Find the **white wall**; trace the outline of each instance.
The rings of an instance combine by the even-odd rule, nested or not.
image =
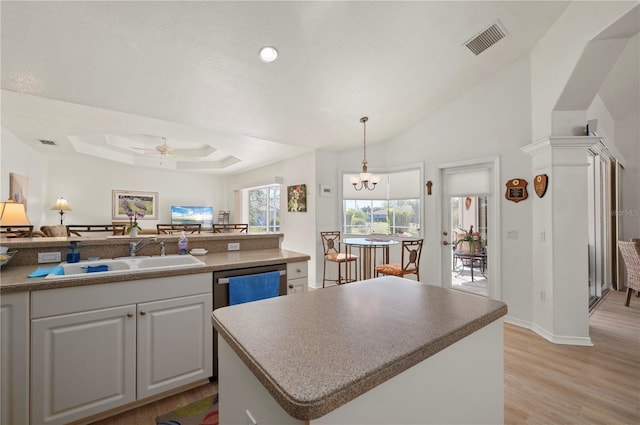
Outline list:
[[[617,120],[615,124],[616,145],[626,160],[626,166],[621,175],[621,179],[622,191],[620,195],[620,239],[627,240],[640,237],[640,132],[639,117],[634,113]]]
[[[589,40],[595,36],[623,14],[635,6],[638,2],[584,1],[577,1],[570,4],[559,18],[532,51],[532,142],[552,134],[552,112],[577,63]]]
[[[501,159],[500,179],[503,183],[512,178],[523,178],[531,183],[530,160],[519,149],[530,142],[530,75],[528,58],[523,58],[481,83],[429,117],[403,132],[389,142],[384,155],[389,165],[395,165],[403,162],[421,160],[425,162],[425,180],[439,181],[436,168],[438,164],[499,155]],[[509,315],[526,322],[531,321],[531,264],[529,260],[531,253],[531,210],[528,206],[533,199],[516,204],[505,200],[503,192],[495,194],[500,198],[502,227],[502,252],[496,254],[500,256],[502,283],[501,299],[509,305]],[[421,279],[428,282],[441,283],[439,256],[442,229],[436,228],[435,220],[441,208],[440,199],[433,195],[425,197],[423,224],[425,235],[425,249],[423,253]],[[519,239],[506,239],[507,231],[518,231]]]
[[[47,187],[45,175],[47,174],[48,164],[45,158],[21,141],[12,133],[2,125],[1,132],[0,154],[1,180],[0,196],[3,201],[9,198],[10,173],[16,173],[29,178],[29,190],[27,198],[27,214],[35,229],[38,229],[42,220],[50,205],[46,205],[47,201],[45,197]]]
[[[249,188],[267,184],[274,184],[277,176],[284,178],[281,190],[281,205],[280,230],[285,235],[281,248],[311,255],[309,266],[309,283],[315,282],[315,268],[316,258],[314,246],[316,230],[315,226],[316,206],[316,201],[318,193],[318,185],[316,184],[315,159],[315,153],[308,153],[292,159],[285,160],[247,172],[232,176],[227,179],[227,203],[233,206],[233,190]],[[297,185],[305,183],[307,190],[307,212],[287,212],[287,186]]]
[[[65,213],[65,224],[109,224],[112,220],[112,190],[127,190],[153,192],[158,192],[158,220],[141,220],[142,228],[154,228],[158,222],[170,223],[170,205],[198,205],[213,206],[216,212],[220,207],[226,194],[222,178],[214,176],[153,168],[135,167],[115,162],[91,158],[86,161],[70,160],[47,160],[34,152],[24,143],[3,128],[2,133],[2,165],[3,193],[8,193],[8,171],[17,172],[30,177],[31,187],[29,197],[29,216],[36,230],[42,225],[59,223],[59,213],[49,210],[59,196],[63,196],[69,203],[73,211]]]

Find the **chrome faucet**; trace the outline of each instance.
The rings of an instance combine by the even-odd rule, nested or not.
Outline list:
[[[136,243],[137,242],[130,242],[129,245],[129,256],[135,256],[137,252],[149,244],[156,241],[158,239],[155,237],[148,237],[150,238],[145,238]]]

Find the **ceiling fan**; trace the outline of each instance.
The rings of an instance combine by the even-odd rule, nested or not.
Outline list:
[[[178,148],[168,145],[166,137],[157,136],[153,136],[145,134],[138,134],[131,136],[126,136],[125,138],[138,143],[142,142],[145,146],[126,146],[130,149],[138,151],[142,151],[142,155],[148,154],[160,154],[162,157],[167,155],[185,158],[200,158],[208,156],[217,150],[205,144],[195,148]],[[156,143],[160,141],[163,142],[151,147],[150,147],[152,143]]]

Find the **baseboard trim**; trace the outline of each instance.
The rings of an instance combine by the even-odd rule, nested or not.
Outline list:
[[[503,322],[531,330],[547,340],[555,344],[582,346],[592,346],[594,345],[589,337],[581,337],[571,336],[555,335],[542,327],[538,325],[512,317],[506,316]]]

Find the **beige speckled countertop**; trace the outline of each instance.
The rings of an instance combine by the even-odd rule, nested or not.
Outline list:
[[[502,302],[395,277],[383,277],[375,279],[327,288],[287,297],[281,297],[216,309],[212,314],[212,322],[215,328],[285,411],[294,418],[308,420],[319,418],[505,315],[508,307]],[[265,326],[264,317],[269,317],[269,326]]]
[[[0,294],[86,285],[161,277],[200,273],[231,269],[301,261],[308,261],[311,257],[308,255],[276,248],[262,249],[225,252],[216,252],[197,257],[205,263],[204,267],[171,270],[151,271],[93,277],[88,274],[86,278],[60,279],[28,278],[28,275],[39,267],[52,267],[57,264],[36,264],[20,266],[8,266],[0,272]]]

